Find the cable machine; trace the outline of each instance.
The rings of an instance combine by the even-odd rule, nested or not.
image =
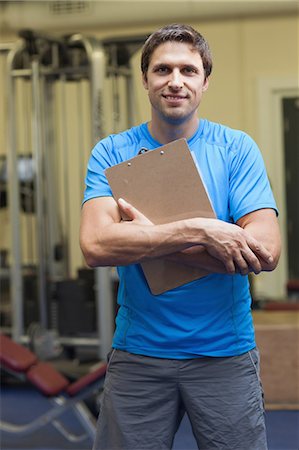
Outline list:
[[[100,41],[77,34],[60,38],[41,35],[25,29],[20,34],[20,39],[9,52],[7,58],[8,134],[7,160],[1,171],[6,173],[9,215],[11,227],[10,263],[11,333],[16,341],[26,340],[26,310],[30,317],[25,303],[28,299],[28,290],[34,293],[35,320],[45,329],[58,328],[60,344],[78,346],[96,346],[99,350],[99,357],[104,358],[111,344],[113,329],[114,308],[113,279],[111,268],[99,268],[93,271],[85,268],[78,242],[78,228],[86,165],[92,146],[101,138],[112,132],[119,132],[133,123],[133,98],[131,58],[145,38],[138,37]],[[86,287],[86,281],[92,279],[95,301],[91,309],[73,312],[74,320],[81,322],[88,317],[95,321],[94,327],[87,324],[81,333],[76,333],[76,326],[62,333],[60,329],[75,309],[76,301],[80,303],[79,292],[84,296],[91,292]],[[61,305],[64,301],[68,307],[66,316]]]

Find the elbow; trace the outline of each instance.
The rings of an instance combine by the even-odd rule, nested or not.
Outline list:
[[[86,263],[88,267],[93,268],[95,268],[101,266],[100,262],[96,259],[91,254],[83,253],[84,258]]]
[[[92,251],[88,251],[84,250],[86,251],[82,251],[86,264],[91,268],[112,266],[110,265],[112,265],[110,261],[106,258],[99,254]]]
[[[101,249],[101,247],[93,242],[88,242],[80,240],[80,247],[86,263],[90,268],[94,268],[104,266],[108,266],[110,265]]]
[[[101,265],[100,263],[93,253],[84,248],[84,249],[81,247],[82,252],[86,263],[88,267],[93,268],[95,268]]]

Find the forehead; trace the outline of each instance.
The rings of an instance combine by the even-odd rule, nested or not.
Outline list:
[[[149,66],[157,65],[162,64],[174,65],[181,64],[190,64],[197,65],[201,67],[203,66],[202,59],[198,51],[191,44],[187,43],[173,41],[169,41],[159,45],[153,52],[150,59]]]

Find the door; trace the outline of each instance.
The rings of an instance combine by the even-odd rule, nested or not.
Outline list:
[[[287,238],[288,254],[288,279],[299,279],[299,97],[282,98],[282,103],[284,130],[284,148],[286,195]]]

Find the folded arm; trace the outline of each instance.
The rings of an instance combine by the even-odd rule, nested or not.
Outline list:
[[[195,253],[198,246],[203,246],[204,251],[200,250],[204,257],[212,263],[213,259],[218,260],[214,262],[221,271],[223,265],[227,274],[252,269],[257,273],[260,269],[260,260],[266,261],[272,265],[273,257],[263,244],[253,237],[239,226],[230,224],[214,219],[194,218],[161,225],[153,225],[150,221],[131,205],[123,201],[115,202],[113,198],[103,197],[87,201],[82,208],[82,214],[80,234],[80,244],[87,263],[91,267],[104,266],[126,265],[156,258],[163,257],[183,251]],[[121,221],[120,209],[132,220],[129,221]],[[253,227],[248,220],[248,226]]]

